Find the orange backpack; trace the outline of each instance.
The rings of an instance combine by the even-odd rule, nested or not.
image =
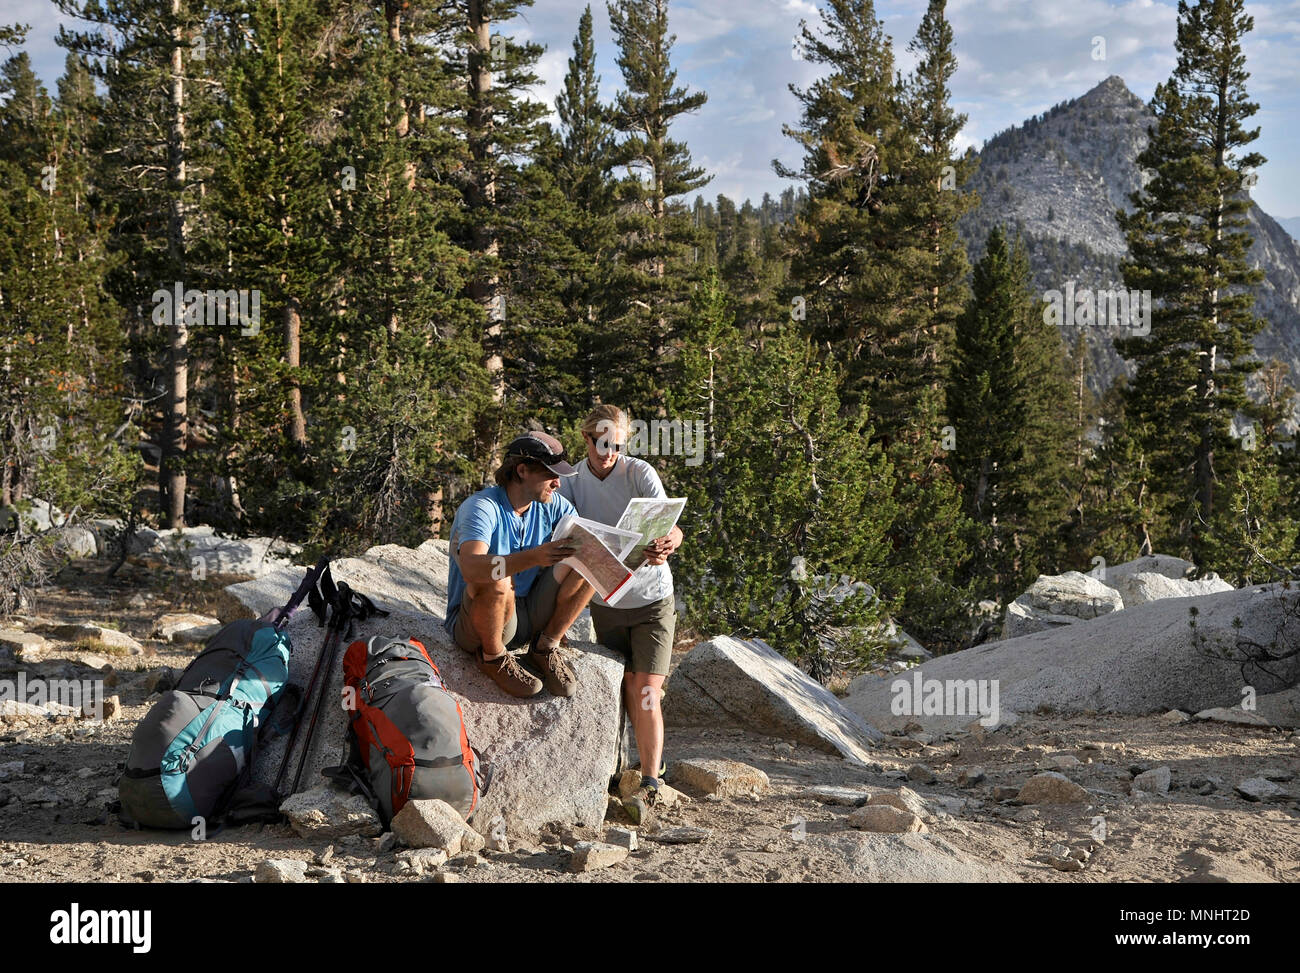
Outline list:
[[[448,690],[422,642],[377,636],[351,643],[344,656],[345,706],[350,712],[353,768],[365,782],[386,824],[411,799],[442,799],[468,818],[486,784],[482,775],[482,761],[469,741],[460,704]]]

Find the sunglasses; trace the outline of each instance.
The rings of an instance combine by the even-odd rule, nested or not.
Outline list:
[[[587,434],[585,436],[594,444],[596,444],[606,451],[616,453],[623,451],[627,445],[623,443],[600,443],[597,437]]]

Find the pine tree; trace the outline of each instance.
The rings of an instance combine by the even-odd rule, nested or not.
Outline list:
[[[210,446],[201,463],[223,487],[221,495],[212,497],[209,518],[238,524],[247,514],[246,505],[260,511],[258,529],[276,532],[297,528],[304,518],[300,508],[279,509],[274,497],[294,482],[310,480],[305,396],[313,385],[302,359],[303,336],[327,316],[335,274],[326,253],[332,224],[328,196],[333,182],[324,158],[329,143],[317,133],[331,131],[330,94],[322,43],[328,20],[319,0],[279,0],[267,5],[230,4],[214,22],[232,42],[219,56],[223,93],[222,122],[213,138],[219,151],[209,183],[211,231],[195,242],[194,259],[210,289],[258,291],[260,318],[249,327],[204,330],[192,337],[192,350],[211,363],[205,398],[213,417]],[[240,473],[254,467],[260,472],[246,483]]]
[[[955,322],[967,299],[966,280],[969,270],[966,254],[957,232],[957,221],[979,202],[974,193],[962,191],[974,167],[973,155],[957,156],[954,142],[966,121],[966,115],[954,112],[950,104],[951,94],[948,84],[957,67],[951,26],[945,18],[946,0],[931,0],[909,49],[920,61],[903,92],[905,120],[919,146],[907,183],[915,212],[914,221],[922,233],[928,253],[919,270],[917,282],[929,301],[925,354],[939,357],[929,376],[932,384],[941,384],[952,344]]]
[[[562,89],[556,100],[560,139],[556,181],[563,198],[571,203],[574,211],[568,237],[580,256],[562,290],[561,299],[574,334],[577,376],[588,402],[601,395],[600,380],[606,370],[598,351],[605,326],[603,310],[608,296],[607,282],[617,241],[615,183],[613,177],[615,139],[608,108],[599,98],[599,78],[596,68],[591,9],[588,5],[582,13]]]
[[[313,531],[323,540],[346,536],[353,545],[382,542],[418,543],[439,528],[443,501],[476,485],[481,458],[473,450],[473,421],[490,402],[481,343],[482,312],[466,293],[473,268],[471,254],[455,242],[461,219],[461,187],[450,180],[464,160],[463,145],[443,117],[458,111],[463,65],[447,64],[441,42],[461,31],[453,13],[413,7],[373,16],[362,25],[359,44],[336,53],[338,70],[348,83],[331,159],[339,266],[331,316],[310,334],[309,359],[336,376],[315,399],[311,453],[321,459],[322,477],[307,498],[318,511]]]
[[[973,297],[957,326],[957,350],[947,395],[947,410],[954,428],[956,449],[949,454],[949,463],[962,487],[963,510],[987,532],[971,552],[974,572],[999,600],[1014,597],[1028,580],[1047,570],[1053,559],[1052,542],[1065,519],[1072,428],[1059,406],[1069,393],[1059,332],[1042,322],[1041,306],[1031,298],[1027,255],[1019,243],[1008,248],[1003,232],[997,227],[989,235],[984,256],[974,269]]]
[[[953,208],[940,201],[941,143],[954,121],[944,116],[945,46],[937,15],[930,18],[933,36],[921,40],[932,64],[913,99],[905,99],[895,76],[890,41],[869,0],[832,0],[821,11],[821,35],[800,24],[805,58],[828,69],[825,75],[806,90],[790,87],[802,107],[800,127],[783,129],[804,151],[799,170],[774,162],[778,175],[806,180],[809,202],[797,214],[787,238],[792,252],[788,297],[803,304],[807,329],[827,356],[845,364],[839,396],[844,409],[869,408],[875,436],[896,472],[898,518],[892,529],[893,551],[881,577],[871,580],[902,603],[900,620],[916,638],[947,647],[962,641],[969,588],[957,580],[967,525],[943,454],[943,378],[951,330],[945,322],[960,304],[961,280],[947,277],[959,255],[945,250]],[[931,124],[930,158],[923,152],[919,129]]]
[[[1246,404],[1245,378],[1259,366],[1252,358],[1251,340],[1260,328],[1249,287],[1263,276],[1245,259],[1251,236],[1244,230],[1249,198],[1242,192],[1244,170],[1257,168],[1264,160],[1257,152],[1239,153],[1259,135],[1242,127],[1259,107],[1247,100],[1241,39],[1254,25],[1241,0],[1203,0],[1194,6],[1179,3],[1176,68],[1168,81],[1158,87],[1151,106],[1156,117],[1149,144],[1137,161],[1155,175],[1132,199],[1134,212],[1116,214],[1129,243],[1130,258],[1122,266],[1126,287],[1151,294],[1151,335],[1120,340],[1115,345],[1137,368],[1127,401],[1127,415],[1145,432],[1140,443],[1150,462],[1150,484],[1157,504],[1171,515],[1173,536],[1156,538],[1156,545],[1173,544],[1202,564],[1209,552],[1208,527],[1228,499],[1220,489],[1240,463],[1241,450],[1231,448],[1231,421]]]
[[[187,490],[186,459],[192,437],[190,401],[199,391],[190,384],[190,325],[178,307],[165,328],[155,327],[153,312],[166,310],[150,296],[180,283],[183,289],[194,287],[191,250],[202,229],[201,196],[194,185],[211,171],[211,143],[206,140],[216,104],[216,85],[190,82],[209,71],[205,48],[216,39],[204,33],[210,9],[200,0],[125,0],[105,6],[94,0],[55,0],[62,13],[92,26],[87,30],[60,29],[59,44],[84,57],[96,78],[106,84],[101,149],[107,158],[100,174],[106,194],[116,203],[119,221],[113,230],[113,248],[128,255],[122,275],[110,278],[114,298],[131,312],[132,350],[142,362],[158,363],[139,376],[146,388],[160,384],[166,391],[160,433],[159,490],[160,512],[169,527],[185,525]]]
[[[792,329],[780,329],[759,350],[739,339],[716,274],[708,276],[693,300],[694,331],[700,338],[683,349],[683,390],[671,401],[675,415],[698,416],[706,432],[700,473],[684,477],[679,487],[688,498],[683,529],[688,538],[679,569],[687,595],[687,619],[696,629],[763,636],[824,681],[836,671],[861,667],[883,643],[881,623],[891,604],[860,583],[878,575],[889,550],[888,529],[894,518],[893,474],[879,447],[863,448],[858,434],[866,419],[858,410],[844,415],[834,392],[838,377],[805,338]]]
[[[604,342],[596,349],[607,375],[607,399],[624,402],[633,416],[658,410],[673,377],[668,358],[676,353],[678,331],[685,325],[690,292],[700,273],[697,261],[700,235],[691,216],[677,198],[706,184],[710,177],[692,162],[688,147],[669,135],[674,120],[703,106],[708,95],[678,86],[670,58],[675,36],[668,32],[668,0],[617,0],[608,7],[625,88],[617,97],[611,118],[621,136],[613,161],[629,171],[618,187],[620,240],[608,289],[617,298],[606,314]]]
[[[69,54],[56,103],[52,102],[22,52],[0,67],[0,293],[0,323],[4,358],[0,376],[0,464],[4,504],[37,495],[75,517],[79,515],[121,516],[132,502],[140,464],[124,416],[122,312],[105,292],[104,279],[116,261],[107,250],[107,215],[91,178],[93,156],[91,135],[100,105],[83,62]]]

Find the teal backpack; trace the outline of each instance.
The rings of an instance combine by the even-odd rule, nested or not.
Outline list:
[[[289,603],[261,618],[234,621],[213,635],[177,681],[137,725],[119,786],[120,814],[126,823],[156,828],[193,828],[201,818],[205,828],[216,828],[242,787],[247,784],[259,746],[272,734],[283,733],[297,722],[303,692],[288,683],[289,658],[292,650],[285,624],[305,595],[315,592],[316,583],[328,567],[324,558],[308,574]]]

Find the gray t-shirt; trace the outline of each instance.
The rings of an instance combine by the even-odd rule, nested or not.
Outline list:
[[[585,459],[579,464],[577,475],[561,478],[559,493],[573,504],[581,517],[615,527],[629,500],[636,498],[668,499],[660,478],[651,464],[638,458],[620,455],[614,467],[603,481],[596,477]],[[672,575],[668,564],[654,565],[642,563],[628,583],[628,591],[618,602],[617,608],[637,608],[653,604],[673,595]],[[593,595],[592,603],[603,606],[605,602],[597,595]]]

